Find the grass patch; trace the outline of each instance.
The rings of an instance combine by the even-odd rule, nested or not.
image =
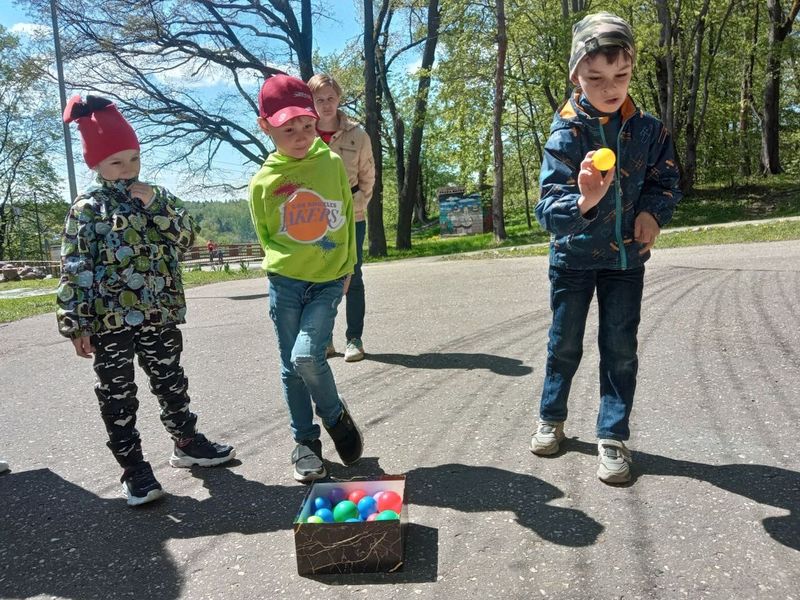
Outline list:
[[[41,314],[55,312],[56,306],[56,300],[55,293],[41,295],[12,298],[0,298],[0,323],[6,323]],[[214,283],[227,281],[265,277],[264,271],[259,268],[244,271],[239,268],[232,268],[227,271],[223,269],[216,271],[194,271],[188,270],[183,273],[184,287],[189,288]],[[29,289],[36,288],[45,289],[52,288],[53,293],[58,285],[58,279],[21,281],[11,282],[0,282],[0,292],[15,289],[24,288]]]
[[[215,283],[237,280],[259,278],[266,278],[265,272],[261,268],[249,269],[245,271],[238,268],[232,268],[228,271],[223,270],[213,271],[202,271],[184,270],[183,275],[184,288],[190,288]]]
[[[665,230],[658,239],[655,249],[727,244],[783,241],[800,239],[800,221],[773,221],[762,223],[713,227],[704,226],[681,231]],[[448,257],[449,260],[523,257],[548,255],[549,245],[539,245],[506,249],[500,248],[474,253]]]
[[[56,300],[55,294],[47,294],[37,296],[17,298],[0,299],[0,323],[10,322],[36,315],[51,312],[55,312]],[[1,289],[5,283],[1,283],[0,288]],[[55,319],[54,324],[55,329]]]
[[[762,179],[735,187],[707,186],[696,190],[692,195],[681,200],[670,224],[671,227],[692,226],[783,217],[800,215],[800,185],[788,178],[771,179],[768,187]]]

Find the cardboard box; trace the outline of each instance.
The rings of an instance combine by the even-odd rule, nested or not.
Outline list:
[[[405,475],[385,475],[378,479],[371,480],[314,482],[307,493],[293,525],[298,570],[299,575],[392,572],[402,569],[406,531],[408,522],[405,483]],[[361,489],[372,495],[380,491],[392,490],[404,498],[399,520],[331,523],[305,523],[306,518],[313,514],[313,500],[320,496],[328,497],[332,489],[337,487],[343,488],[346,493]]]

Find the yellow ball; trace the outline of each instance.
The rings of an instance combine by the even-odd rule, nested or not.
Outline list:
[[[601,171],[608,171],[614,167],[616,160],[614,152],[607,148],[601,148],[595,152],[592,158],[593,164],[595,168]]]

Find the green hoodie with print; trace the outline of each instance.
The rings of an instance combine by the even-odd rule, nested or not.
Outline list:
[[[262,167],[251,180],[249,188],[251,217],[259,240],[265,253],[263,268],[269,272],[295,279],[317,283],[335,280],[352,273],[356,260],[355,233],[352,196],[345,168],[341,158],[330,150],[326,144],[317,138],[304,158],[298,159],[275,152],[269,155]]]

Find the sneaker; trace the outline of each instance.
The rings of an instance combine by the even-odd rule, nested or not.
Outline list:
[[[334,346],[332,342],[327,345],[326,350],[326,358],[330,358],[335,356],[336,355],[336,351]]]
[[[353,420],[345,403],[342,399],[342,412],[336,424],[330,427],[325,424],[325,428],[332,439],[336,449],[343,463],[347,466],[351,465],[358,461],[361,457],[363,452],[363,436]]]
[[[136,506],[154,501],[163,496],[164,494],[162,487],[155,478],[151,467],[148,462],[143,462],[133,467],[129,467],[125,469],[120,480],[122,484],[122,489],[127,498],[127,504],[130,506]]]
[[[599,464],[597,475],[600,480],[606,483],[625,483],[631,480],[630,467],[632,460],[631,454],[622,441],[610,439],[598,439],[598,452]]]
[[[345,362],[356,362],[364,359],[365,355],[363,348],[363,344],[360,338],[354,338],[347,341],[346,348],[344,352],[344,358]]]
[[[210,442],[203,434],[198,433],[191,438],[184,438],[175,442],[173,454],[169,461],[172,467],[187,468],[196,465],[205,467],[218,465],[229,461],[237,454],[232,446],[219,444]]]
[[[0,473],[2,473],[9,470],[9,466],[7,462],[3,460],[0,460]]]
[[[322,458],[322,448],[320,439],[314,440],[305,440],[298,443],[292,453],[291,459],[294,469],[294,480],[301,482],[308,482],[326,477],[327,473]]]
[[[551,455],[556,454],[559,450],[560,442],[565,439],[564,428],[564,423],[539,420],[536,431],[531,438],[531,450],[534,454],[541,455]]]

